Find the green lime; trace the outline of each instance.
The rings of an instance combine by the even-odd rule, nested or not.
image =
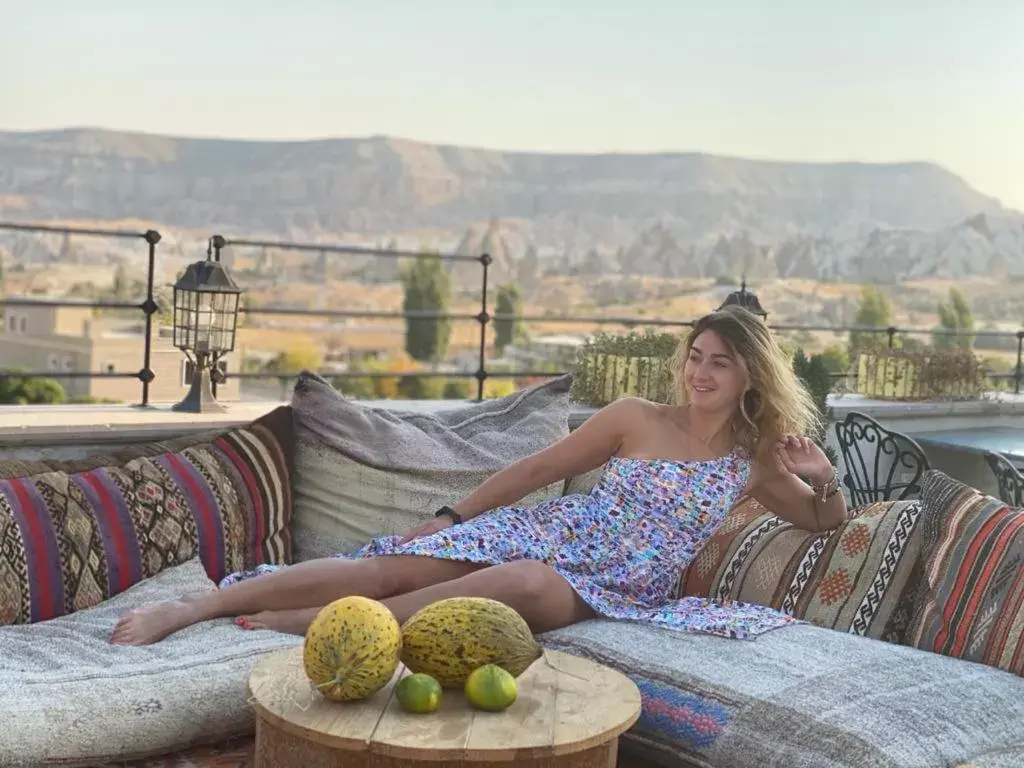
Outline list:
[[[421,673],[404,676],[398,683],[395,693],[397,700],[404,711],[412,713],[429,713],[434,711],[439,707],[442,694],[442,689],[438,681],[429,675]]]
[[[515,678],[506,670],[494,664],[486,664],[474,670],[467,679],[464,688],[465,695],[471,704],[479,709],[490,711],[501,711],[512,705],[517,697],[517,686]]]

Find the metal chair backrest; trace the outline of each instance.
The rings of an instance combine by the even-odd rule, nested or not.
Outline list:
[[[1024,507],[1024,474],[1002,454],[986,450],[984,457],[996,478],[999,490],[999,496],[1000,500],[1016,508]]]
[[[908,499],[920,495],[922,474],[930,468],[925,452],[917,442],[908,436],[885,428],[876,420],[861,412],[850,411],[844,420],[835,424],[835,431],[845,468],[843,483],[848,491],[851,505],[856,507],[879,501]]]

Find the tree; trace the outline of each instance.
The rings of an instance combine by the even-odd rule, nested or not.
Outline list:
[[[794,353],[792,365],[794,372],[812,396],[819,410],[820,415],[825,416],[827,405],[827,397],[831,390],[832,384],[832,378],[824,357],[820,354],[807,357],[802,347]]]
[[[131,282],[127,274],[126,266],[121,262],[116,268],[111,287],[111,293],[114,300],[119,301],[129,301],[131,292]]]
[[[973,346],[975,337],[974,333],[963,333],[974,330],[974,322],[971,310],[961,292],[954,287],[949,289],[949,302],[940,302],[938,306],[939,324],[938,330],[945,331],[961,332],[958,336],[950,333],[937,333],[933,335],[933,346],[938,349],[957,349],[970,350]]]
[[[929,346],[928,342],[909,334],[905,334],[896,337],[894,346],[899,348],[905,352],[919,354],[927,353]]]
[[[153,317],[153,322],[159,326],[173,326],[174,321],[173,302],[173,286],[170,284],[154,285],[154,300],[157,306],[157,311]]]
[[[837,462],[837,457],[834,450],[825,445],[824,425],[827,420],[827,399],[832,387],[832,379],[827,361],[824,355],[818,354],[808,358],[803,349],[799,348],[794,354],[792,364],[793,371],[803,384],[813,399],[818,411],[822,427],[822,431],[815,435],[809,435],[824,451],[833,465]]]
[[[42,404],[51,405],[64,403],[66,399],[66,393],[63,387],[58,381],[47,378],[27,378],[11,374],[18,374],[17,370],[3,371],[10,377],[0,379],[0,404],[12,405]]]
[[[851,364],[850,357],[847,349],[838,344],[834,344],[825,348],[820,355],[825,366],[831,374],[845,374],[849,373]]]
[[[854,325],[861,326],[887,328],[892,326],[892,308],[888,297],[875,286],[863,286],[859,306],[854,319]],[[850,356],[853,361],[862,353],[888,346],[889,341],[888,334],[884,332],[860,331],[850,331]]]
[[[331,380],[332,385],[337,391],[350,398],[359,399],[373,399],[375,395],[374,383],[372,379],[361,377],[338,377]]]
[[[1017,347],[1017,339],[1012,335],[1012,331],[1008,332],[1005,328],[1001,328],[995,322],[989,321],[984,325],[983,330],[993,332],[1000,332],[1004,334],[999,336],[995,335],[978,337],[975,339],[974,348],[978,350],[986,350],[1015,352]]]
[[[450,400],[468,400],[471,395],[471,386],[473,382],[467,378],[450,378],[445,383],[443,391],[443,399]]]
[[[418,374],[401,376],[397,387],[398,393],[403,399],[414,400],[442,400],[446,382],[443,378],[427,376]]]
[[[522,290],[528,297],[533,295],[539,286],[541,277],[540,260],[538,250],[532,243],[527,248],[524,254],[516,263],[514,272],[516,281]]]
[[[495,339],[495,348],[498,354],[502,354],[505,348],[515,342],[521,335],[523,330],[521,320],[517,318],[513,319],[502,319],[498,318],[494,319]],[[515,284],[506,284],[498,287],[496,302],[496,315],[520,315],[522,310],[522,301],[520,293]]]
[[[251,316],[249,311],[253,308],[252,296],[248,292],[243,292],[240,296],[238,306],[239,310],[236,322],[236,330],[247,326]]]
[[[404,265],[400,273],[404,291],[403,312],[406,317],[406,351],[414,359],[421,362],[439,362],[445,355],[451,336],[451,321],[443,317],[418,317],[413,313],[426,312],[435,312],[443,315],[448,313],[451,292],[449,275],[440,258],[417,258]]]
[[[29,404],[36,404],[55,405],[64,403],[66,399],[66,392],[63,386],[57,381],[53,379],[36,377],[23,379],[22,392],[22,402]]]
[[[1012,375],[1015,366],[1014,363],[1003,357],[997,356],[985,356],[979,360],[981,366],[986,372],[986,376],[1005,376]],[[997,378],[993,379],[989,379],[989,385],[996,391],[1010,391],[1013,387],[1014,381],[1010,378]]]
[[[281,352],[269,363],[268,369],[276,373],[286,373],[290,374],[299,373],[305,370],[316,373],[322,366],[323,359],[321,353],[313,346],[309,344],[299,344]]]

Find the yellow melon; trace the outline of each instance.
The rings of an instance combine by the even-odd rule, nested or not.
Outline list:
[[[326,698],[337,701],[364,699],[385,686],[392,678],[398,665],[401,649],[401,630],[396,618],[382,603],[365,597],[352,596],[339,599],[321,609],[307,630],[303,650],[304,671],[311,682]]]
[[[543,655],[543,648],[535,639],[526,621],[512,608],[498,601],[477,597],[459,597],[437,601],[419,610],[402,625],[402,643],[401,660],[411,671],[429,674],[446,688],[462,688],[471,673],[485,664],[496,664],[516,678]]]

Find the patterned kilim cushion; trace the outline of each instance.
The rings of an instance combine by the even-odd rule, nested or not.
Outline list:
[[[855,511],[855,517],[833,531],[820,534],[800,530],[773,515],[749,496],[733,508],[719,532],[711,539],[681,577],[680,593],[767,605],[820,626],[894,642],[903,642],[912,610],[919,568],[921,502],[915,501],[878,502]]]
[[[922,501],[926,514],[922,547],[923,577],[915,614],[908,635],[908,643],[918,648],[1003,669],[1024,676],[1024,511],[1015,509],[934,469],[924,475],[922,482]]]
[[[141,457],[151,457],[167,453],[178,452],[194,445],[205,443],[220,435],[224,429],[195,432],[165,440],[142,443],[133,443],[117,447],[103,444],[75,446],[70,453],[74,458],[67,458],[69,451],[61,450],[61,458],[38,458],[34,459],[14,458],[6,451],[0,461],[0,478],[16,478],[56,471],[75,474],[112,464],[120,464]]]
[[[940,768],[964,763],[981,768],[1024,767],[1024,679],[993,669],[907,647],[808,625],[795,625],[773,630],[748,641],[600,619],[576,624],[538,637],[546,647],[590,658],[625,673],[639,686],[642,702],[641,719],[623,735],[620,751],[671,768]]]
[[[251,568],[260,563],[290,563],[291,474],[293,438],[291,409],[282,407],[247,426],[218,433],[177,452],[154,454],[144,446],[122,453],[124,461],[93,461],[93,468],[73,473],[56,467],[37,475],[0,478],[0,625],[43,621],[90,607],[167,568],[199,555],[211,579],[218,580],[231,571]]]

